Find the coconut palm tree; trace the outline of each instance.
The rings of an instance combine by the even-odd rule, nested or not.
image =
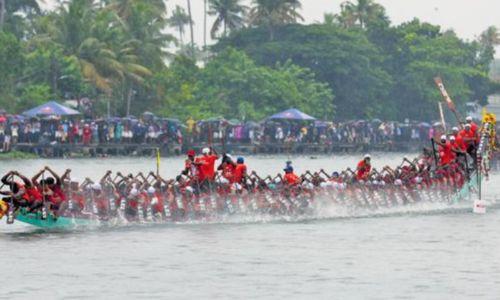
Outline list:
[[[226,36],[228,31],[236,29],[243,27],[244,23],[244,17],[247,10],[246,6],[241,4],[241,0],[209,0],[210,8],[208,14],[216,17],[216,18],[211,30],[211,36],[214,40],[217,36],[217,33],[222,29],[222,36]]]
[[[147,5],[147,7],[152,9],[152,10],[157,16],[161,16],[165,14],[167,9],[164,0],[150,0],[146,1],[142,0],[112,0],[105,8],[115,11],[120,18],[124,20],[128,19],[134,11],[137,5]]]
[[[173,27],[176,28],[179,34],[179,40],[182,45],[183,43],[183,39],[185,31],[185,26],[189,24],[190,22],[190,18],[189,16],[181,6],[177,5],[173,11],[171,16],[168,20],[168,24]]]
[[[297,12],[301,7],[301,2],[298,0],[252,0],[253,5],[250,10],[249,15],[249,24],[255,26],[266,26],[268,29],[271,41],[274,39],[274,35],[275,27],[285,24],[295,23],[300,20],[304,20],[302,16]]]
[[[496,27],[494,26],[490,26],[480,35],[479,40],[481,44],[485,46],[495,47],[499,45],[500,45],[500,33]]]
[[[0,0],[0,30],[6,26],[8,31],[12,32],[20,38],[23,37],[23,34],[26,28],[25,23],[32,20],[34,16],[40,15],[41,11],[39,4],[39,2],[44,2],[41,0],[8,0]]]
[[[341,4],[341,13],[339,16],[340,23],[346,27],[350,27],[358,25],[362,28],[366,28],[367,24],[372,21],[379,19],[386,19],[385,8],[381,5],[376,3],[372,0],[357,0],[356,3],[350,2],[352,1],[347,1]]]
[[[93,34],[91,26],[95,21],[97,12],[97,6],[90,1],[82,0],[74,0],[65,5],[60,4],[54,13],[46,16],[43,31],[37,38],[41,39],[46,38],[45,42],[54,43],[63,49],[66,56],[71,57],[77,60],[80,66],[81,72],[85,79],[100,90],[107,93],[111,93],[112,89],[113,81],[123,77],[123,68],[121,64],[117,59],[117,55],[108,45]]]
[[[4,28],[3,27],[5,20],[6,9],[5,7],[6,5],[5,0],[0,0],[0,30]]]
[[[194,59],[194,52],[195,48],[194,43],[194,23],[192,15],[191,5],[191,1],[189,0],[187,0],[187,5],[189,18],[190,34],[191,43],[190,46],[191,54],[193,57]]]

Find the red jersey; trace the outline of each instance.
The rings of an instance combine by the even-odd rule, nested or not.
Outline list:
[[[90,128],[88,127],[84,127],[83,132],[83,143],[85,144],[89,144],[91,140],[92,134],[92,132]]]
[[[468,131],[464,129],[460,131],[458,135],[460,135],[463,141],[466,145],[470,145],[470,144],[474,143],[474,142],[476,138],[473,130],[472,129]]]
[[[223,166],[222,171],[222,176],[228,180],[230,182],[234,181],[233,180],[234,175],[235,167],[233,164],[229,163],[225,163]]]
[[[78,205],[79,210],[83,210],[85,207],[85,197],[80,193],[75,193],[72,195],[72,199],[74,203],[74,204]]]
[[[199,166],[197,166],[195,162],[198,162],[196,160],[194,162],[188,159],[185,162],[185,169],[187,169],[189,173],[188,175],[193,178],[199,176]]]
[[[234,171],[234,175],[233,182],[236,183],[241,183],[243,180],[244,175],[246,175],[247,168],[245,164],[237,164]]]
[[[62,189],[59,185],[54,185],[52,188],[53,193],[59,198],[60,198],[61,202],[66,201],[66,197]]]
[[[363,180],[370,174],[371,170],[371,164],[367,163],[364,159],[360,161],[357,166],[357,172],[356,176],[357,180]]]
[[[462,136],[461,137],[460,133],[459,133],[455,135],[455,143],[456,147],[465,152],[467,150],[467,146]]]
[[[31,203],[34,202],[41,201],[43,197],[39,190],[35,186],[31,186],[33,187],[26,188],[26,193],[29,199],[27,200]]]
[[[295,185],[299,183],[299,178],[296,174],[292,173],[286,173],[284,176],[284,181],[290,185]]]
[[[164,202],[162,196],[158,193],[157,192],[151,196],[149,196],[152,204],[153,211],[156,212],[162,212],[164,208]]]
[[[200,162],[202,162],[201,168],[200,168],[204,178],[205,179],[213,180],[215,177],[215,162],[217,161],[218,157],[217,155],[206,155],[199,158]]]
[[[440,157],[441,159],[440,164],[443,165],[447,165],[451,163],[455,158],[455,154],[452,150],[452,146],[450,142],[448,141],[443,145],[445,146],[440,146]]]

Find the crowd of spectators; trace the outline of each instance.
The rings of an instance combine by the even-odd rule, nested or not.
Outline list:
[[[206,144],[266,144],[273,143],[292,144],[296,143],[329,145],[336,144],[379,144],[399,142],[426,142],[439,131],[439,124],[432,125],[422,122],[383,122],[379,120],[366,121],[360,120],[340,123],[319,121],[300,122],[292,121],[282,121],[242,122],[235,120],[228,121],[221,118],[200,121],[196,121],[191,118],[184,123],[175,119],[159,118],[150,113],[145,113],[141,117],[115,118],[88,120],[90,119],[48,117],[44,118],[25,118],[15,115],[8,115],[0,110],[0,143],[2,152],[8,152],[14,144],[21,143],[35,145],[60,144],[73,144],[84,145],[113,143],[118,144],[151,144],[160,145],[173,144],[188,146]]]
[[[379,144],[399,142],[427,142],[430,138],[442,131],[440,123],[433,126],[424,122],[383,122],[379,120],[368,121],[332,122],[316,121],[312,122],[266,121],[259,123],[252,122],[240,123],[233,123],[223,120],[211,121],[192,122],[188,124],[188,131],[191,143],[205,142],[234,144],[247,143],[255,144],[278,143],[283,143],[334,144]]]
[[[0,143],[2,152],[8,152],[14,145],[19,143],[35,145],[60,144],[77,144],[87,146],[93,144],[141,144],[145,143],[158,145],[171,143],[184,144],[180,121],[164,118],[158,118],[151,114],[145,114],[140,118],[131,117],[125,118],[115,118],[90,120],[86,119],[81,120],[75,117],[62,119],[58,117],[36,118],[26,118],[16,115],[7,115],[4,113],[0,115]]]

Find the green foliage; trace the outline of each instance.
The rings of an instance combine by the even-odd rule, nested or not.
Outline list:
[[[342,119],[375,117],[401,120],[406,118],[423,120],[436,119],[437,102],[442,100],[432,79],[437,76],[441,76],[459,108],[469,101],[486,102],[487,95],[492,92],[492,85],[488,78],[488,68],[483,67],[493,59],[489,46],[476,42],[468,43],[461,40],[452,32],[442,32],[439,27],[416,20],[396,27],[391,27],[385,22],[376,22],[366,17],[364,21],[358,21],[354,23],[360,25],[350,28],[337,24],[334,16],[328,16],[325,24],[305,25],[288,25],[277,28],[276,37],[272,42],[267,39],[265,29],[261,28],[242,30],[221,41],[214,49],[221,52],[228,47],[235,47],[244,51],[259,64],[273,66],[278,62],[290,61],[294,64],[312,70],[319,81],[328,83],[335,92],[338,118]]]
[[[293,107],[297,107],[312,115],[333,117],[333,95],[331,90],[324,84],[316,82],[314,76],[309,70],[301,68],[288,62],[282,65],[278,65],[274,68],[258,66],[247,56],[243,53],[232,49],[228,49],[221,53],[206,65],[200,74],[198,83],[196,87],[197,97],[201,102],[207,102],[209,109],[213,115],[222,115],[229,118],[252,119],[259,120],[277,111]]]
[[[392,27],[383,7],[372,0],[352,0],[343,2],[339,14],[326,14],[323,24],[301,25],[301,0],[210,0],[209,14],[215,17],[211,35],[222,38],[211,50],[200,53],[194,45],[184,43],[185,28],[193,21],[180,5],[168,14],[164,0],[76,0],[60,1],[53,11],[42,12],[36,0],[0,0],[8,5],[0,20],[0,107],[17,112],[50,99],[60,100],[87,97],[96,100],[95,107],[99,115],[105,114],[109,102],[113,115],[141,114],[145,109],[169,117],[187,118],[191,116],[195,119],[218,116],[230,118],[260,119],[279,110],[295,107],[315,116],[327,119],[380,118],[401,120],[405,118],[428,120],[437,118],[436,107],[441,98],[433,82],[434,76],[440,76],[460,109],[468,100],[486,104],[487,95],[499,90],[500,84],[493,84],[488,77],[499,78],[498,66],[492,64],[496,47],[500,42],[498,28],[492,27],[485,30],[476,41],[468,42],[461,40],[451,31],[443,32],[440,27],[417,20]],[[178,41],[165,32],[168,25],[179,33]],[[178,47],[176,55],[167,51],[174,42]],[[203,57],[203,67],[198,66],[195,57]],[[248,11],[243,3],[251,3]]]
[[[53,99],[53,95],[52,95],[50,86],[43,85],[28,85],[23,88],[21,93],[20,100],[16,104],[16,111],[23,111],[45,103],[49,99]]]
[[[243,53],[229,48],[215,57],[201,70],[188,57],[179,57],[170,65],[169,69],[155,78],[155,82],[161,90],[160,93],[164,100],[159,102],[159,107],[157,111],[166,116],[174,116],[184,119],[191,117],[196,119],[221,116],[228,118],[235,118],[259,120],[279,110],[295,107],[313,115],[332,118],[334,110],[332,90],[326,85],[315,81],[314,74],[309,70],[296,66],[289,62],[278,64],[273,68],[258,65]]]
[[[491,70],[490,75],[492,79],[498,82],[500,82],[500,59],[497,59],[493,61],[491,65]]]
[[[21,75],[22,69],[24,64],[24,60],[22,54],[22,48],[20,43],[16,37],[12,34],[0,31],[0,107],[7,109],[14,109],[15,103],[15,92],[16,82]]]
[[[258,63],[269,66],[274,66],[278,62],[285,62],[289,60],[294,64],[311,70],[319,81],[327,83],[335,93],[336,98],[337,114],[340,118],[367,117],[378,115],[387,111],[384,107],[384,101],[391,85],[391,78],[381,66],[383,58],[377,49],[372,45],[361,31],[351,31],[338,26],[324,25],[288,25],[277,29],[277,38],[273,41],[268,41],[265,30],[260,28],[241,31],[220,43],[216,49],[223,49],[228,46],[234,46],[243,50]]]

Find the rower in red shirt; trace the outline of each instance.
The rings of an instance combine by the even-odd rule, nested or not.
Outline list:
[[[368,154],[364,156],[363,160],[360,161],[357,165],[356,178],[358,181],[367,179],[371,171],[371,156]]]
[[[473,120],[471,116],[468,116],[466,119],[466,124],[470,124],[471,128],[471,129],[473,133],[476,138],[476,142],[479,142],[479,127]]]
[[[200,175],[200,165],[199,161],[195,158],[196,154],[194,150],[189,150],[187,153],[187,158],[185,161],[184,171],[183,169],[182,174],[183,175],[190,177],[190,179],[197,180]]]
[[[244,180],[247,175],[247,167],[244,162],[244,158],[242,157],[238,157],[236,166],[234,170],[233,183],[243,184],[244,182]]]
[[[440,165],[443,166],[449,165],[450,163],[454,161],[455,157],[456,157],[454,151],[453,153],[453,148],[452,144],[448,140],[446,135],[442,135],[440,141],[436,142],[440,147],[439,146]]]
[[[285,171],[284,180],[286,184],[293,186],[300,184],[301,181],[299,176],[296,175],[292,166],[288,166],[283,170]]]
[[[227,179],[228,182],[233,182],[234,173],[236,166],[236,165],[233,161],[231,156],[228,154],[224,154],[222,160],[221,164],[216,168],[220,171],[223,178]]]
[[[464,129],[459,132],[459,134],[462,138],[466,146],[467,151],[471,156],[475,157],[475,152],[477,137],[473,130],[472,131],[472,126],[469,122],[464,125]]]
[[[212,182],[215,178],[215,163],[219,157],[215,150],[212,148],[205,148],[201,151],[203,155],[198,159],[201,164],[200,168],[203,175],[203,179],[206,181]]]
[[[453,127],[452,130],[453,136],[455,139],[455,143],[458,148],[462,151],[464,152],[467,150],[467,146],[462,135],[461,135],[458,127]]]

